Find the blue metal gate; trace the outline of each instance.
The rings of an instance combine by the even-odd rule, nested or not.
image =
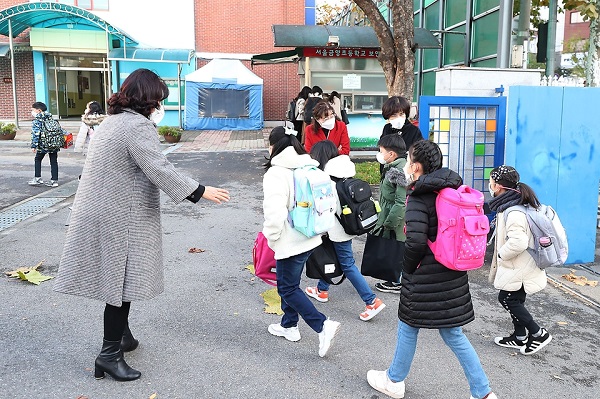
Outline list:
[[[461,175],[465,184],[486,193],[490,173],[493,168],[503,163],[506,119],[506,97],[465,97],[443,96],[421,96],[419,100],[419,125],[424,135],[439,145],[444,156],[444,166],[448,167]]]

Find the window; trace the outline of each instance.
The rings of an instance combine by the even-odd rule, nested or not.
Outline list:
[[[476,59],[479,58],[497,54],[498,28],[499,30],[498,21],[498,14],[492,13],[473,22],[473,32],[472,36],[473,40],[472,51],[472,58]]]
[[[475,16],[485,12],[489,10],[499,6],[500,0],[474,0],[475,4],[474,3],[473,15]]]
[[[583,20],[583,17],[580,12],[571,12],[570,17],[570,23],[573,24],[578,23],[582,23],[587,22]]]
[[[88,10],[96,10],[105,11],[109,9],[109,0],[52,0],[50,1],[60,3],[62,4],[76,6]],[[29,0],[30,3],[35,2],[47,1],[49,0]]]
[[[443,65],[455,64],[460,63],[464,63],[464,58],[466,35],[460,34],[465,32],[465,26],[463,25],[447,32],[443,36]]]
[[[199,104],[198,117],[221,118],[249,118],[249,104],[250,90],[209,89],[201,89],[199,92],[198,104]]]

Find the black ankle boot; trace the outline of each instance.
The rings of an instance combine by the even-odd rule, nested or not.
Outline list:
[[[107,372],[113,379],[120,381],[131,381],[140,378],[141,374],[140,372],[132,368],[125,362],[121,348],[121,341],[111,341],[103,340],[103,344],[101,352],[95,361],[95,379],[102,379]]]
[[[139,341],[134,338],[132,334],[128,325],[126,325],[122,338],[121,343],[121,349],[125,352],[129,352],[134,350],[138,347],[139,343]]]

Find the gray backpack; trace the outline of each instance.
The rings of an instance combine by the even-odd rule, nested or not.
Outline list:
[[[509,208],[504,211],[504,217],[505,225],[509,213],[512,211],[519,211],[525,213],[527,218],[528,224],[533,236],[534,244],[533,248],[529,247],[527,250],[533,258],[540,269],[544,269],[548,267],[559,267],[564,265],[568,255],[568,243],[565,230],[556,212],[551,206],[541,205],[539,210],[527,205],[517,205]]]

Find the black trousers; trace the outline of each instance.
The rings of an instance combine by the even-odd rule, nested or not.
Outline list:
[[[128,319],[130,308],[130,302],[123,302],[121,307],[118,307],[107,304],[104,311],[104,339],[108,341],[120,341],[128,324]]]
[[[516,336],[526,336],[528,330],[530,335],[538,332],[540,328],[524,305],[526,298],[526,294],[523,285],[519,291],[508,291],[500,290],[498,297],[498,300],[503,307],[508,311],[512,319],[515,330]]]
[[[42,161],[46,154],[48,154],[50,160],[51,170],[51,180],[58,181],[58,167],[57,156],[58,152],[54,152],[46,153],[41,151],[37,151],[35,158],[35,177],[41,177],[41,165]]]

